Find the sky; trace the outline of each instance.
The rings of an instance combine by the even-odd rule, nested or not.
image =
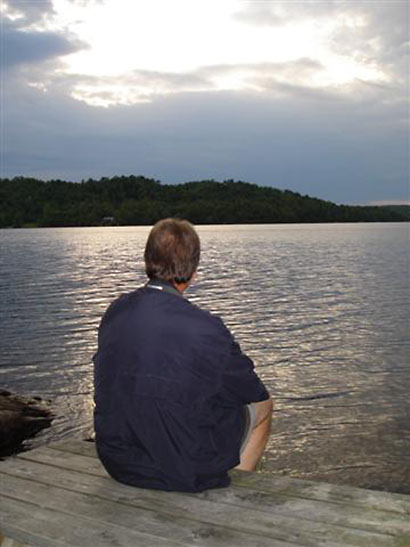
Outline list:
[[[339,203],[354,204],[410,203],[409,172],[409,0],[340,0],[306,1],[227,0],[1,0],[1,177],[28,176],[49,180],[55,178],[72,181],[121,175],[143,175],[169,184],[208,179],[222,180],[233,179],[286,189]]]

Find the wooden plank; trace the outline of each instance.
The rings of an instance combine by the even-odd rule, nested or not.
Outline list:
[[[95,442],[84,441],[74,440],[54,443],[47,445],[48,448],[65,452],[70,452],[74,454],[97,458],[96,446]]]
[[[1,527],[3,534],[14,539],[41,547],[148,547],[192,547],[192,544],[177,543],[168,539],[164,539],[130,530],[114,525],[107,526],[98,522],[91,521],[78,515],[73,516],[69,514],[60,512],[37,506],[31,503],[0,496],[0,513],[2,517]]]
[[[101,499],[122,503],[178,518],[185,517],[194,520],[200,520],[209,524],[225,526],[227,522],[236,529],[254,533],[263,533],[280,540],[309,545],[368,545],[372,547],[394,545],[393,536],[367,531],[350,529],[350,524],[334,526],[327,523],[327,514],[323,520],[317,514],[314,521],[304,518],[303,514],[293,515],[289,508],[284,511],[281,504],[270,506],[265,512],[258,503],[244,507],[228,503],[221,504],[216,500],[207,500],[195,495],[191,496],[168,492],[159,492],[129,487],[120,484],[106,477],[102,469],[99,476],[82,471],[84,456],[70,455],[76,459],[77,472],[72,469],[76,461],[70,461],[70,470],[51,466],[17,457],[12,463],[9,459],[0,466],[4,476],[7,472],[16,477],[25,477],[45,485],[59,484],[60,488],[93,495],[97,503]],[[230,488],[222,490],[214,490],[215,494],[229,492]],[[10,494],[14,491],[20,490],[12,487]],[[396,529],[396,536],[401,533]],[[38,450],[26,454],[32,454]]]
[[[8,537],[6,537],[0,533],[0,547],[30,547],[28,544],[24,543],[24,544],[18,541]]]
[[[96,500],[91,495],[65,490],[55,486],[45,485],[30,480],[2,475],[2,495],[11,499],[23,501],[29,499],[30,503],[38,507],[73,516],[89,519],[88,527],[94,527],[96,523],[105,525],[107,530],[111,530],[112,525],[157,537],[166,538],[178,544],[189,545],[224,547],[228,545],[234,545],[238,547],[247,547],[252,544],[262,547],[288,547],[289,543],[278,541],[271,537],[266,537],[256,531],[249,533],[227,526],[190,520],[186,518],[155,511],[150,511],[140,506],[136,508],[129,504],[122,502],[100,499]]]
[[[402,494],[353,487],[321,482],[309,481],[305,480],[259,473],[245,473],[234,470],[231,474],[236,485],[249,487],[259,491],[290,493],[287,495],[293,495],[335,503],[346,504],[350,506],[359,506],[410,515],[410,497]]]
[[[409,516],[387,511],[376,510],[364,507],[357,507],[330,503],[323,501],[287,496],[270,491],[265,492],[243,487],[239,488],[234,487],[216,492],[211,490],[201,494],[200,498],[221,503],[233,503],[245,507],[261,507],[265,511],[271,511],[276,513],[314,521],[320,521],[339,526],[348,526],[349,528],[393,535],[400,534],[410,534],[410,521]]]
[[[46,446],[20,453],[16,457],[7,459],[6,462],[21,459],[21,460],[34,461],[68,469],[80,470],[84,472],[98,476],[109,476],[104,469],[101,463],[98,459],[85,456],[66,451],[58,451]]]
[[[207,500],[214,503],[234,505],[242,509],[265,511],[286,517],[297,518],[363,530],[376,533],[399,534],[410,533],[410,520],[407,515],[377,510],[363,506],[359,507],[353,507],[347,504],[334,504],[322,501],[283,495],[282,492],[268,491],[256,491],[251,488],[233,486],[226,489],[210,490],[200,494],[189,495],[191,499]],[[102,476],[107,476],[101,465],[97,459],[75,454],[43,448],[22,454],[20,458],[27,458],[31,460]],[[172,501],[175,507],[179,499]],[[155,497],[158,498],[158,493],[154,492]],[[150,492],[139,489],[143,492]],[[293,482],[298,482],[294,478]]]
[[[261,473],[248,473],[235,470],[231,472],[234,486],[243,486],[258,492],[270,492],[287,496],[298,497],[331,503],[337,503],[351,507],[361,507],[384,511],[390,511],[410,515],[410,496],[387,492],[368,490],[360,488],[332,484]],[[97,457],[95,443],[79,441],[50,444],[51,449],[63,451],[95,458]]]

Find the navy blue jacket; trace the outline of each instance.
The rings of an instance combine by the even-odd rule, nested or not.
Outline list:
[[[244,404],[268,399],[269,394],[255,373],[252,361],[244,355],[221,319],[197,307],[184,298],[169,283],[155,282],[157,289],[148,286],[122,296],[112,303],[103,317],[99,330],[98,350],[94,358],[95,390],[95,408],[94,417],[97,451],[102,462],[109,474],[120,482],[146,488],[195,492],[210,488],[229,485],[228,471],[239,463],[239,449],[244,426],[242,409]]]

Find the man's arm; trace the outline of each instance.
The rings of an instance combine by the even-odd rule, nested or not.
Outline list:
[[[270,395],[263,383],[256,373],[251,359],[243,354],[239,345],[220,319],[222,328],[230,343],[230,353],[225,365],[221,393],[228,400],[232,400],[243,405],[251,404],[255,413],[255,422],[246,445],[241,453],[240,462],[238,469],[250,471],[254,470],[263,453],[269,437],[273,405]]]
[[[244,471],[254,471],[262,455],[269,438],[272,414],[273,412],[273,403],[271,398],[267,399],[267,400],[255,403],[252,403],[255,413],[256,421],[248,441],[240,457],[240,464],[235,468]]]

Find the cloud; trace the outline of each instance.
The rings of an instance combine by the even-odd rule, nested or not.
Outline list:
[[[272,80],[279,80],[304,81],[312,78],[312,74],[324,70],[324,66],[317,60],[308,58],[301,58],[286,62],[271,62],[222,65],[205,66],[197,70],[196,74],[200,75],[210,81],[242,75],[242,78],[248,82],[250,86],[261,85],[261,90],[265,87],[263,84],[263,79]]]
[[[35,66],[39,79],[51,68],[38,65],[46,62],[70,54],[86,47],[87,46],[69,32],[60,30],[50,30],[50,20],[55,14],[52,0],[36,0],[32,1],[22,0],[7,0],[2,6],[2,20],[1,24],[2,38],[2,68],[7,70],[19,68],[26,65]]]
[[[383,2],[370,2],[366,0],[347,1],[343,0],[309,0],[302,2],[285,2],[281,1],[245,3],[243,8],[234,14],[235,19],[244,24],[276,28],[293,23],[312,21],[318,26],[331,22],[334,27],[333,34],[331,38],[331,47],[334,52],[361,60],[365,62],[381,64],[396,74],[408,74],[408,65],[406,61],[409,44],[409,9],[407,0],[391,0]]]
[[[79,75],[59,74],[54,83],[59,79],[74,98],[93,106],[131,105],[141,102],[157,101],[159,97],[174,94],[192,92],[211,92],[230,91],[265,94],[272,100],[278,97],[297,96],[312,100],[338,101],[343,100],[358,102],[368,99],[391,100],[400,95],[395,87],[389,84],[364,80],[357,78],[347,82],[337,83],[329,82],[327,67],[315,59],[302,58],[287,62],[214,65],[201,67],[188,73],[175,73],[137,70],[117,76],[95,77]]]
[[[183,72],[136,70],[116,76],[97,77],[63,71],[62,56],[83,46],[66,31],[37,30],[41,22],[52,16],[50,3],[27,2],[30,7],[20,19],[6,19],[5,35],[9,41],[8,74],[4,81],[4,143],[0,177],[21,175],[72,180],[121,174],[141,174],[172,183],[209,178],[220,180],[232,178],[285,188],[339,202],[366,203],[371,200],[388,201],[406,199],[408,195],[408,112],[405,78],[408,70],[404,62],[403,23],[397,15],[366,7],[368,3],[358,2],[361,8],[352,8],[350,2],[319,2],[305,7],[296,2],[280,3],[284,10],[273,13],[277,18],[289,20],[288,5],[294,17],[302,20],[307,9],[318,18],[341,17],[344,23],[336,26],[331,47],[335,54],[348,57],[368,66],[374,65],[390,75],[386,80],[353,78],[339,85],[326,81],[329,67],[321,57],[298,58],[285,62],[214,64]],[[259,2],[254,5],[268,9],[272,3]],[[358,10],[356,19],[349,16],[353,9]],[[104,109],[89,105],[111,106]]]
[[[82,43],[72,37],[69,37],[61,33],[48,31],[22,30],[19,23],[5,19],[2,25],[2,45],[3,49],[2,62],[3,68],[9,69],[18,65],[41,63],[46,60],[66,55],[85,47]]]
[[[273,101],[265,94],[226,92],[180,93],[157,98],[154,102],[99,110],[67,97],[63,86],[46,93],[17,86],[9,91],[13,98],[8,104],[4,121],[7,137],[1,176],[23,175],[74,180],[120,174],[141,174],[172,183],[209,178],[220,180],[232,178],[289,189],[338,202],[364,203],[372,199],[378,200],[405,199],[407,195],[407,148],[403,132],[391,120],[391,106],[366,101],[325,101],[296,94],[279,96]],[[403,105],[395,115],[402,116]]]
[[[319,2],[316,0],[306,0],[303,2],[285,2],[281,1],[265,2],[249,2],[243,3],[243,8],[234,14],[234,18],[242,23],[250,25],[263,26],[278,27],[290,21],[305,19],[307,17],[311,18],[328,17],[332,15],[336,8],[336,2],[323,0]],[[340,12],[341,4],[345,4],[345,2],[338,2],[338,12]]]
[[[320,63],[310,59],[301,59],[288,63],[268,63],[206,66],[189,73],[173,73],[137,70],[120,76],[96,77],[70,75],[60,76],[72,89],[72,96],[94,106],[109,106],[117,104],[130,105],[140,102],[147,102],[155,99],[163,95],[179,93],[229,90],[238,86],[242,89],[264,91],[281,90],[281,84],[291,81],[294,86],[301,85],[316,72],[324,70]]]
[[[268,93],[272,99],[285,94],[322,98],[329,100],[348,99],[353,92],[373,96],[368,90],[371,84],[383,86],[388,83],[392,100],[404,95],[407,69],[404,64],[404,37],[407,29],[393,8],[369,7],[369,2],[326,1],[266,2],[244,3],[245,7],[233,17],[248,24],[273,26],[273,33],[278,25],[285,26],[300,21],[315,21],[316,25],[335,23],[331,40],[331,56],[322,54],[314,58],[294,58],[285,62],[243,63],[204,66],[185,72],[154,71],[137,69],[122,74],[93,76],[60,70],[54,72],[52,64],[27,73],[27,81],[32,85],[48,89],[65,85],[67,94],[90,105],[110,107],[117,104],[128,105],[155,100],[162,96],[177,93],[229,90],[251,92]],[[56,59],[85,47],[67,33],[21,29],[22,21],[16,20],[5,24],[5,65],[10,66],[34,64],[45,60]],[[39,2],[26,2],[10,0],[9,6],[23,14],[26,20],[42,20],[53,12],[51,1]],[[98,3],[98,0],[74,0],[78,5]],[[379,52],[381,41],[388,39],[390,46]],[[402,65],[398,69],[399,57]]]
[[[335,51],[344,55],[350,55],[356,58],[364,59],[368,63],[373,63],[381,65],[384,71],[390,74],[392,80],[395,80],[402,84],[408,79],[409,27],[409,7],[407,1],[396,1],[392,0],[388,2],[376,2],[372,3],[359,1],[351,5],[352,13],[357,13],[361,15],[361,24],[354,29],[341,27],[334,35],[332,45]]]
[[[302,95],[320,100],[362,99],[363,95],[374,96],[376,90],[390,90],[389,86],[381,85],[368,86],[366,81],[355,80],[348,85],[323,85],[323,78],[326,78],[326,67],[316,60],[307,58],[302,58],[287,62],[243,64],[214,65],[201,67],[189,73],[175,73],[137,70],[118,76],[96,77],[77,75],[59,74],[54,83],[59,79],[66,89],[70,89],[73,97],[94,106],[131,105],[136,103],[152,101],[163,95],[192,92],[212,92],[227,91],[268,93],[272,99],[286,95]]]
[[[5,15],[13,19],[18,21],[20,25],[24,24],[26,26],[40,21],[45,17],[54,13],[52,0],[33,0],[29,1],[25,0],[6,0],[3,7],[5,12]]]
[[[26,27],[34,24],[43,23],[45,19],[49,18],[56,14],[53,4],[53,0],[3,0],[2,6],[5,16],[14,21],[18,21],[20,25]],[[104,0],[70,0],[70,4],[78,5],[84,7],[88,5],[104,3]]]
[[[94,106],[129,105],[150,101],[157,97],[171,93],[192,92],[213,89],[213,84],[197,73],[183,74],[141,70],[136,70],[120,76],[95,77],[70,75],[60,76],[72,89],[71,96],[88,104]]]

